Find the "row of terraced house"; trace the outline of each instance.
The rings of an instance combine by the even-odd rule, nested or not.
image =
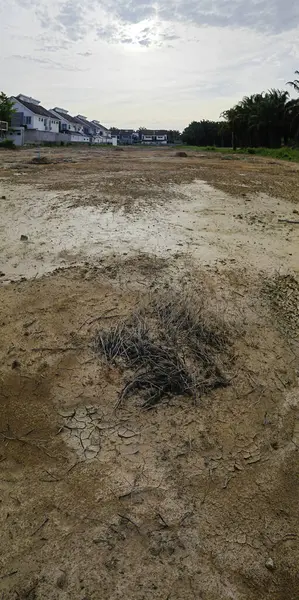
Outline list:
[[[42,106],[40,101],[25,95],[21,94],[10,98],[14,105],[14,112],[12,116],[10,129],[7,134],[7,139],[13,139],[17,146],[26,143],[40,144],[45,143],[57,143],[61,142],[72,143],[107,144],[117,144],[117,137],[112,135],[109,129],[103,126],[99,121],[95,120],[89,121],[84,115],[71,116],[68,111],[62,108],[56,107],[52,109],[47,109]]]
[[[22,94],[10,98],[14,105],[14,109],[9,130],[6,135],[7,138],[13,140],[16,145],[20,146],[24,144],[61,143],[108,144],[133,144],[140,143],[146,145],[166,145],[168,141],[168,132],[164,130],[141,130],[108,128],[103,126],[98,120],[89,120],[82,115],[71,116],[67,110],[57,107],[50,109],[44,108],[38,100]]]

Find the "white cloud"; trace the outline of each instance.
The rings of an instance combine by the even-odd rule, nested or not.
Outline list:
[[[25,93],[39,98],[48,107],[61,104],[74,113],[82,113],[103,121],[108,125],[177,127],[182,128],[192,120],[202,118],[218,118],[221,111],[235,103],[244,95],[272,87],[284,87],[284,82],[291,78],[294,70],[299,67],[298,27],[299,5],[290,0],[180,0],[56,0],[13,0],[9,3],[0,0],[0,74],[1,88],[9,94]]]

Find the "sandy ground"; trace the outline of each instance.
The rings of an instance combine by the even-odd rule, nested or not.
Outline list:
[[[0,597],[4,600],[117,600],[124,597],[134,600],[298,600],[299,558],[298,449],[299,440],[298,349],[299,293],[298,225],[279,220],[299,221],[299,170],[296,164],[254,158],[192,153],[186,158],[176,158],[174,150],[110,150],[85,149],[41,150],[49,164],[34,165],[35,149],[1,153],[0,158],[0,454]],[[91,342],[97,330],[110,328],[162,293],[171,298],[178,294],[190,296],[195,305],[204,303],[210,313],[226,322],[231,335],[229,386],[195,399],[183,396],[167,398],[152,411],[141,410],[138,394],[116,408],[120,392],[128,376],[126,369],[109,364],[93,352]]]

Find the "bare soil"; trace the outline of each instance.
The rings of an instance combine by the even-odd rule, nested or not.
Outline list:
[[[48,162],[34,165],[35,149],[0,152],[0,516],[0,597],[4,600],[117,600],[124,597],[134,600],[298,600],[299,581],[299,500],[298,465],[299,426],[298,359],[299,292],[298,225],[279,222],[279,218],[298,219],[299,177],[298,165],[253,157],[228,157],[187,152],[188,157],[176,157],[174,150],[128,149],[124,151],[66,148],[41,150]],[[91,345],[97,331],[114,327],[162,294],[172,300],[176,295],[192,298],[194,307],[203,306],[210,324],[223,321],[231,337],[227,363],[229,386],[196,397],[167,395],[151,410],[144,410],[138,391],[118,406],[120,392],[132,375],[125,365],[108,363]]]

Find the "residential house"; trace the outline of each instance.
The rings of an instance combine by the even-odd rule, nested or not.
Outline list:
[[[1,121],[0,119],[0,137],[4,136],[5,137],[8,130],[8,122],[6,121]]]
[[[155,133],[155,140],[157,144],[161,144],[164,145],[168,143],[168,131],[166,130],[156,130]]]
[[[145,130],[145,129],[140,131],[140,140],[142,144],[166,145],[168,141],[168,132],[165,130]]]
[[[60,133],[66,136],[66,141],[72,143],[90,143],[90,137],[84,133],[83,129],[83,125],[79,123],[77,119],[69,114],[67,110],[58,107],[54,107],[56,108],[50,110],[51,114],[59,119]]]
[[[12,117],[11,124],[12,128],[17,127],[25,127],[26,130],[32,130],[40,132],[45,132],[52,135],[48,138],[55,137],[54,134],[59,133],[59,119],[55,117],[48,110],[41,106],[40,101],[25,95],[21,94],[10,98],[14,103],[15,112]]]
[[[107,144],[112,143],[112,138],[110,130],[104,127],[100,122],[96,120],[92,120],[91,123],[94,129],[94,137],[100,138],[102,140],[96,143],[105,143]]]
[[[139,139],[139,134],[135,131],[132,129],[123,129],[111,128],[110,131],[112,136],[113,136],[117,137],[117,141],[119,144],[130,145],[134,143],[138,143]]]
[[[80,124],[83,128],[83,132],[87,135],[92,136],[94,131],[93,128],[92,124],[88,121],[86,117],[82,115],[76,115],[78,116],[74,117],[77,123]]]
[[[91,143],[96,144],[111,144],[116,142],[112,138],[110,131],[102,125],[99,121],[94,120],[90,122],[84,115],[78,115],[74,118],[83,126],[83,130],[85,134],[89,135],[91,139]]]

